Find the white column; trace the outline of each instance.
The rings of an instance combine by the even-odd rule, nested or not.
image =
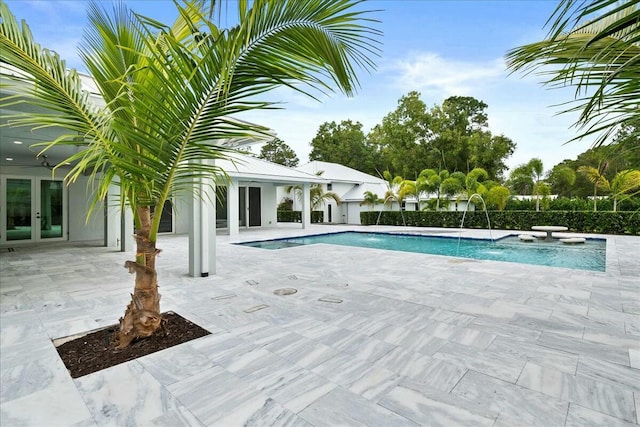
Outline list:
[[[210,274],[215,274],[216,270],[215,246],[216,242],[216,219],[215,196],[212,181],[210,186],[205,182],[197,182],[193,184],[199,187],[197,193],[202,194],[201,198],[192,196],[189,208],[190,225],[189,226],[189,275],[193,277],[206,277]]]
[[[118,190],[115,186],[111,186],[108,191],[108,193],[104,203],[105,215],[105,240],[104,242],[105,246],[110,248],[121,247],[120,243],[121,241],[121,222],[119,204],[119,197]]]
[[[121,252],[128,252],[134,250],[134,224],[133,213],[130,207],[125,206],[124,211],[120,211],[120,248]]]
[[[302,219],[302,228],[305,229],[310,227],[311,221],[311,213],[310,190],[310,184],[306,182],[303,186],[303,192],[301,213]]]
[[[227,194],[227,222],[229,234],[230,236],[239,235],[239,217],[240,213],[239,211],[240,207],[239,200],[239,184],[238,179],[231,179],[228,185]]]

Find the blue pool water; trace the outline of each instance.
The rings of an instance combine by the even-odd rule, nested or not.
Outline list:
[[[410,252],[488,260],[502,261],[596,271],[605,271],[606,261],[605,255],[606,243],[605,239],[587,239],[585,244],[571,245],[563,244],[556,240],[552,242],[538,241],[527,243],[521,241],[515,236],[508,236],[494,241],[490,240],[446,237],[420,236],[414,235],[360,232],[342,232],[282,239],[241,243],[242,245],[268,249],[279,249],[321,243]]]

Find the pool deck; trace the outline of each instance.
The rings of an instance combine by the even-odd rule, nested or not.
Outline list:
[[[408,232],[457,237],[459,231],[450,229],[313,225],[309,230],[284,227],[246,231],[237,236],[219,236],[217,246],[217,275],[206,278],[187,277],[187,237],[162,235],[158,245],[163,251],[158,261],[162,311],[172,310],[211,331],[212,335],[74,380],[69,377],[50,340],[114,324],[123,312],[134,283],[122,264],[133,256],[85,242],[18,247],[12,252],[0,249],[0,426],[186,425],[190,426],[271,425],[330,426],[341,425],[394,426],[535,426],[638,425],[640,415],[640,236],[590,236],[607,238],[607,272],[597,272],[320,244],[275,250],[238,246],[229,243],[350,230]],[[488,238],[487,230],[464,230],[463,237]],[[297,288],[294,295],[276,296],[272,291],[281,288]],[[494,238],[507,234],[522,234],[514,231],[493,231]],[[588,236],[569,233],[554,233],[560,237]]]

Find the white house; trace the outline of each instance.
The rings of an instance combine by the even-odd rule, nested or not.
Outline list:
[[[104,245],[126,251],[133,250],[133,220],[129,211],[121,212],[119,208],[119,188],[114,185],[107,202],[87,220],[87,214],[92,197],[87,178],[82,177],[76,182],[67,186],[63,182],[65,171],[64,165],[53,174],[52,168],[74,153],[75,147],[56,146],[46,152],[46,156],[36,157],[41,149],[33,145],[53,140],[63,132],[51,128],[34,131],[8,126],[8,117],[17,113],[29,113],[29,107],[19,105],[3,106],[0,116],[0,247],[11,247],[22,244],[68,241],[102,241]],[[309,185],[326,183],[322,178],[251,157],[237,154],[232,161],[218,160],[216,164],[226,171],[230,179],[229,185],[216,187],[220,196],[215,204],[186,195],[174,195],[174,199],[167,205],[163,217],[161,231],[169,233],[190,233],[189,272],[192,276],[204,276],[215,272],[215,238],[217,230],[236,235],[242,227],[276,227],[277,187],[287,185],[302,185],[305,191],[302,203],[309,207]],[[90,99],[98,105],[103,103],[90,76],[81,75],[83,87],[90,95]],[[239,147],[256,141],[235,140],[231,141],[211,141],[211,143],[228,147]],[[0,83],[16,71],[5,64],[0,64]],[[301,227],[306,228],[311,224],[310,209],[304,209]],[[10,95],[2,85],[1,98]],[[215,195],[210,193],[209,200],[216,200]]]
[[[395,201],[390,205],[378,204],[374,207],[362,204],[367,191],[374,193],[382,200],[389,187],[385,180],[336,163],[317,161],[313,161],[297,168],[297,170],[318,176],[326,180],[326,184],[321,184],[324,191],[331,191],[337,194],[342,201],[339,205],[334,200],[326,201],[322,206],[313,208],[324,212],[324,223],[360,224],[360,213],[364,211],[371,211],[400,210],[398,205]],[[468,203],[465,197],[449,201],[441,201],[441,210],[462,211],[466,209],[475,210],[475,203]],[[285,198],[291,198],[294,203],[294,210],[300,210],[300,203],[292,194],[288,194],[280,187],[277,200],[281,201]],[[402,209],[406,211],[419,210],[416,199],[410,196],[403,203]],[[425,196],[421,200],[421,205],[430,198],[436,198],[435,194]]]
[[[324,222],[340,224],[360,224],[360,212],[372,210],[371,205],[362,205],[365,192],[369,191],[383,198],[387,190],[387,185],[385,180],[339,164],[320,161],[313,161],[295,169],[324,179],[323,190],[326,192],[330,191],[336,193],[341,201],[339,205],[334,200],[326,201],[322,206],[317,206],[313,209],[324,212]],[[278,195],[281,202],[286,196],[294,201],[294,210],[300,210],[300,201],[290,194],[281,189]],[[377,211],[388,210],[399,210],[396,202],[390,205],[378,204],[373,209]],[[410,199],[405,203],[405,209],[415,210],[415,201]]]

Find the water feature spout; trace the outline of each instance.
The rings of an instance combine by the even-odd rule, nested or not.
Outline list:
[[[461,236],[462,231],[465,217],[468,210],[469,204],[475,196],[482,201],[488,225],[489,234],[491,242],[495,241],[492,236],[491,230],[491,226],[488,213],[485,202],[481,195],[476,192],[469,197],[462,219],[460,226],[459,233],[458,243],[457,247],[456,256],[458,256]]]

